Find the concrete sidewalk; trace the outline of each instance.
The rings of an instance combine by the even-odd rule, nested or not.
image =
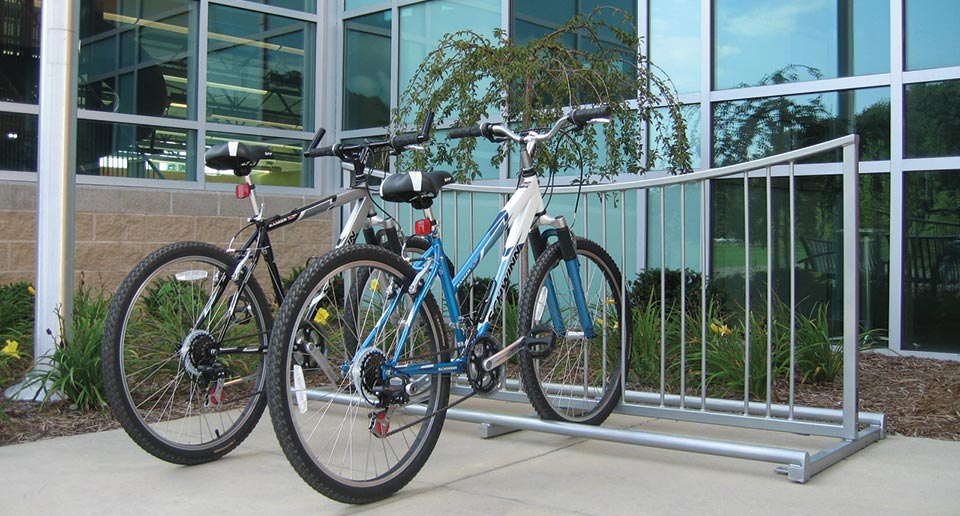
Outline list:
[[[492,439],[479,439],[477,425],[448,420],[433,456],[415,480],[394,497],[374,505],[355,507],[335,503],[309,488],[285,461],[266,415],[251,437],[222,461],[185,468],[160,461],[142,451],[120,430],[0,447],[0,515],[198,514],[261,515],[287,514],[494,515],[506,514],[593,515],[832,515],[960,515],[960,443],[890,436],[799,485],[774,472],[773,464],[528,432],[515,432]],[[615,416],[606,424],[616,427],[639,427],[646,431],[743,441],[747,430]],[[829,440],[769,432],[752,432],[750,441],[786,447],[821,449]],[[492,402],[470,400],[465,408],[489,408]]]

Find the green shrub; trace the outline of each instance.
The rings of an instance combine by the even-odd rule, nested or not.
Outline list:
[[[106,317],[111,299],[99,289],[94,292],[86,286],[81,278],[74,300],[72,330],[67,339],[63,326],[64,322],[61,317],[61,336],[50,359],[51,368],[31,377],[31,383],[44,382],[47,386],[47,399],[55,392],[68,399],[80,410],[103,410],[106,404],[103,392],[103,381],[101,373],[101,348]]]

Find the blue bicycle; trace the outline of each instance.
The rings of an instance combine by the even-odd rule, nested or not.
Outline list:
[[[607,253],[595,242],[573,236],[564,218],[547,216],[533,158],[538,144],[551,139],[566,128],[581,129],[591,122],[607,122],[609,107],[574,110],[542,134],[534,129],[515,131],[499,123],[451,130],[450,137],[485,137],[494,141],[512,140],[521,144],[519,185],[461,268],[453,273],[444,252],[432,204],[442,187],[454,180],[447,172],[395,174],[382,182],[380,193],[384,201],[409,203],[425,215],[416,225],[416,234],[427,242],[426,252],[410,259],[369,245],[343,247],[326,254],[304,271],[285,298],[272,333],[267,362],[268,395],[274,427],[285,455],[304,480],[321,493],[344,503],[368,503],[387,497],[406,485],[423,466],[437,442],[448,408],[475,394],[492,395],[504,384],[507,360],[519,354],[519,368],[524,389],[541,418],[600,425],[619,402],[630,328],[619,269]],[[528,241],[536,261],[519,297],[518,332],[522,337],[504,347],[489,329],[514,267]],[[494,279],[480,307],[469,311],[457,296],[484,257],[503,239],[504,244]],[[322,346],[310,347],[308,360],[298,357],[297,335],[306,324],[321,336]],[[450,404],[451,375],[464,375],[474,392]],[[445,320],[434,292],[443,298],[449,319]]]

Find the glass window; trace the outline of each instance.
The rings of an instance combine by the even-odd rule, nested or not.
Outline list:
[[[691,164],[694,169],[701,169],[701,117],[699,104],[681,105],[682,116],[686,124],[686,135],[690,146]],[[655,159],[650,166],[651,170],[664,170],[668,168],[668,162],[665,154],[666,142],[651,132],[650,136],[651,140],[650,144],[656,153]],[[659,108],[655,111],[663,116],[664,126],[664,137],[668,137],[673,128],[672,120],[668,115],[666,108]]]
[[[960,3],[954,1],[932,0],[906,0],[905,5],[905,66],[907,70],[924,69],[960,65],[960,54],[956,51],[960,46],[960,34],[957,30],[957,20],[960,20]]]
[[[778,2],[767,0],[715,0],[714,86],[721,89],[888,72],[890,59],[889,6],[870,0],[828,0],[813,2]]]
[[[810,316],[818,305],[825,306],[832,330],[838,335],[843,314],[842,280],[842,176],[837,175],[796,176],[795,183],[796,259],[795,265],[798,310]],[[860,251],[861,327],[866,329],[887,328],[889,308],[889,174],[862,174],[860,178]],[[783,302],[790,299],[790,275],[789,177],[774,177],[772,181],[772,215],[766,214],[766,178],[750,179],[749,186],[750,234],[749,238],[751,281],[754,302],[762,298],[766,289],[768,251],[774,253],[774,292]],[[712,181],[712,278],[716,287],[724,292],[723,298],[733,307],[743,305],[746,258],[744,211],[744,181],[740,178]],[[767,225],[773,223],[773,250],[769,250],[767,244]]]
[[[313,107],[314,44],[313,25],[302,21],[218,5],[211,5],[208,39],[207,96],[207,119],[212,122],[296,130],[310,129],[312,125]]]
[[[344,66],[343,128],[347,130],[370,127],[388,126],[390,117],[391,55],[391,10],[345,20]]]
[[[389,0],[344,0],[344,10],[348,11],[351,10],[363,8],[382,3],[385,3],[389,4]]]
[[[254,2],[289,9],[303,11],[315,11],[316,7],[316,0],[250,0]]]
[[[791,96],[763,98],[719,103],[713,106],[714,128],[714,162],[716,166],[730,165],[811,145],[855,132],[861,135],[860,154],[862,160],[879,160],[890,159],[890,114],[889,87],[876,88]]]
[[[293,139],[230,134],[229,133],[207,132],[206,147],[229,141],[240,141],[246,145],[267,146],[272,150],[273,156],[269,159],[261,160],[251,173],[251,180],[256,185],[269,185],[299,187],[313,187],[313,159],[304,159],[301,154],[307,142]],[[239,183],[243,180],[238,177],[230,170],[217,170],[205,168],[205,181],[212,183]]]
[[[87,175],[172,180],[195,180],[194,161],[188,158],[196,144],[195,132],[165,127],[78,120],[77,175]]]
[[[668,270],[679,270],[683,268],[698,272],[702,270],[700,259],[700,204],[702,183],[688,185],[682,189],[677,185],[661,188],[650,189],[648,195],[647,216],[647,244],[646,248],[648,269],[661,269],[661,242],[665,243],[665,262]],[[681,240],[681,209],[685,209],[685,240]],[[661,197],[665,203],[663,207],[665,238],[661,239]],[[681,242],[685,242],[683,252],[686,256],[681,256]],[[681,190],[684,190],[683,204],[681,204]],[[685,263],[681,263],[681,258],[685,258]]]
[[[464,30],[471,30],[479,34],[492,38],[494,29],[501,26],[500,0],[484,0],[467,3],[451,0],[434,0],[402,7],[400,11],[399,86],[401,92],[405,89],[416,70],[428,53],[434,49],[444,34]]]
[[[37,168],[37,145],[38,137],[36,116],[12,113],[0,113],[0,170],[25,171],[35,172]]]
[[[187,89],[188,78],[194,76],[195,48],[191,34],[196,34],[197,2],[185,0],[137,1],[121,4],[90,1],[81,2],[79,78],[78,102],[81,109],[116,112],[152,116],[166,116],[180,119],[195,118],[195,95]]]
[[[955,311],[960,302],[960,207],[960,170],[931,172],[909,172],[905,174],[905,208],[903,316],[903,331],[902,348],[908,350],[948,352],[953,353],[960,352],[960,348],[956,336],[960,328],[960,320]]]
[[[0,68],[3,72],[0,76],[0,101],[38,103],[39,43],[40,9],[39,4],[34,2],[3,2],[0,7]]]
[[[618,9],[627,14],[635,21],[637,17],[637,2],[633,0],[618,0],[603,2],[592,0],[585,1],[571,0],[554,1],[550,0],[515,0],[512,4],[512,13],[511,17],[513,36],[518,42],[523,43],[548,34],[560,25],[565,23],[577,14],[589,14],[596,8],[600,6]],[[614,25],[619,25],[620,17],[609,9],[602,12],[604,19]],[[579,48],[579,43],[571,39],[569,43],[572,48]],[[636,26],[622,28],[636,32]]]
[[[953,156],[960,156],[960,80],[908,85],[905,90],[905,157],[911,158]]]
[[[662,70],[670,79],[680,93],[700,92],[701,88],[700,82],[701,78],[700,0],[651,0],[649,10],[649,24],[648,51],[651,62]]]

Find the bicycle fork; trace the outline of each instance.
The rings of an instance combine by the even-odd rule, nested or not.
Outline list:
[[[549,310],[553,324],[533,326],[528,335],[519,338],[483,362],[484,369],[490,371],[500,366],[523,349],[527,349],[533,358],[539,359],[546,358],[555,348],[558,335],[565,339],[594,338],[596,334],[588,309],[580,275],[580,269],[572,236],[563,216],[554,218],[544,214],[539,217],[538,224],[552,226],[547,235],[542,235],[536,227],[531,231],[531,247],[537,259],[545,250],[547,236],[554,233],[557,238],[566,273],[570,281],[571,292],[581,325],[581,331],[572,331],[564,327],[556,291],[551,278],[548,276],[535,304],[538,319],[544,308]]]

